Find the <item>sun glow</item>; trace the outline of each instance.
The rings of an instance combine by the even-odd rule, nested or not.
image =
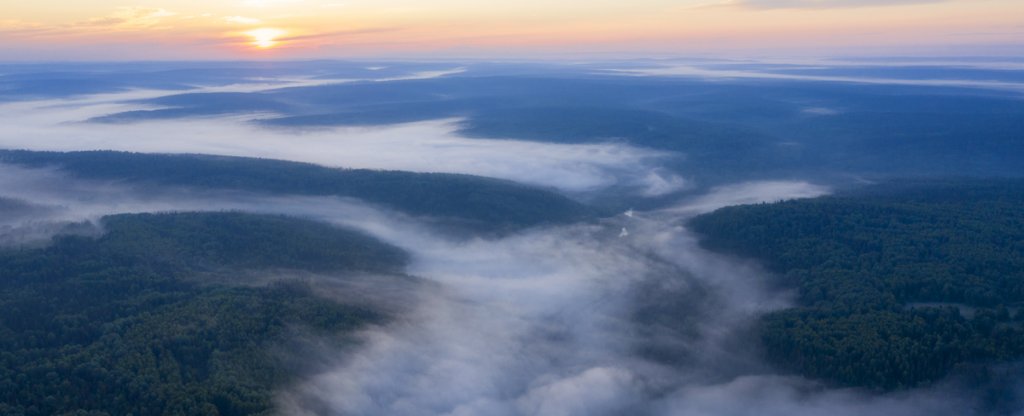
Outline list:
[[[259,28],[244,33],[252,39],[251,44],[260,49],[268,49],[276,46],[280,43],[278,39],[286,34],[286,32],[280,29],[272,28]]]

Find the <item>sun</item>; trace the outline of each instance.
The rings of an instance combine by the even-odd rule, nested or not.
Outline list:
[[[286,34],[284,30],[273,28],[259,28],[243,33],[252,39],[251,44],[260,49],[268,49],[276,46],[280,43],[278,39]]]

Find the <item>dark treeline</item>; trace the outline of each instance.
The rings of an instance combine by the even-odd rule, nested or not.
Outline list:
[[[311,164],[263,159],[198,155],[147,154],[105,151],[65,152],[0,151],[0,162],[32,167],[57,167],[75,177],[134,182],[146,184],[238,190],[280,194],[353,197],[415,215],[447,220],[478,230],[503,231],[549,223],[563,223],[581,220],[591,215],[590,209],[558,193],[502,180],[467,175],[343,169],[329,168]]]
[[[368,323],[383,321],[384,315],[367,307],[347,305],[317,296],[308,282],[293,279],[262,286],[224,286],[222,277],[241,280],[251,271],[285,269],[338,274],[371,272],[400,273],[406,261],[406,253],[358,233],[300,219],[236,213],[182,213],[111,216],[103,220],[104,235],[94,238],[77,235],[58,236],[47,248],[0,250],[0,392],[0,415],[122,415],[175,414],[234,415],[270,413],[273,391],[298,375],[287,363],[305,334],[344,343],[346,333]]]
[[[1024,358],[1024,314],[1020,308],[1024,297],[1024,181],[969,181],[899,183],[881,185],[833,197],[726,208],[694,219],[690,225],[705,237],[704,244],[713,249],[761,259],[785,284],[799,288],[799,307],[767,315],[762,322],[762,336],[768,356],[775,362],[807,375],[849,385],[884,389],[907,388],[938,380],[958,368]]]

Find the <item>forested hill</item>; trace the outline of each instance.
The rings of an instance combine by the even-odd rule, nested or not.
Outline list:
[[[198,270],[223,268],[244,269],[284,268],[323,272],[340,271],[360,271],[390,273],[402,273],[408,260],[406,252],[357,232],[335,228],[326,224],[281,216],[232,213],[167,213],[163,214],[124,214],[105,217],[102,222],[107,233],[94,242],[95,249],[117,256],[129,257],[141,261],[191,270]]]
[[[415,215],[452,220],[478,230],[503,231],[549,223],[568,223],[588,218],[592,213],[589,208],[558,193],[502,180],[467,175],[366,170],[338,169],[309,164],[276,160],[200,155],[147,154],[105,151],[70,152],[66,153],[0,150],[0,162],[30,167],[58,167],[66,173],[82,178],[137,182],[145,184],[239,190],[280,194],[353,197]]]
[[[105,233],[100,237],[62,236],[45,248],[0,250],[0,394],[0,414],[46,415],[63,414],[113,415],[176,414],[232,415],[270,413],[272,392],[294,379],[294,368],[284,364],[297,339],[308,334],[341,342],[345,334],[366,324],[387,319],[382,313],[363,306],[346,305],[317,296],[309,283],[289,279],[265,286],[226,286],[217,282],[244,280],[250,271],[291,269],[334,274],[401,273],[406,261],[406,253],[359,233],[309,221],[285,217],[234,213],[180,213],[111,216],[103,219]],[[214,275],[231,275],[223,279],[206,279]]]
[[[806,375],[845,384],[886,389],[911,387],[940,379],[958,367],[1024,358],[1024,234],[1024,180],[966,180],[905,182],[874,186],[834,196],[769,204],[730,207],[693,219],[690,226],[704,237],[703,244],[713,249],[759,259],[780,277],[780,283],[799,289],[799,307],[765,316],[761,327],[766,352],[774,362]]]

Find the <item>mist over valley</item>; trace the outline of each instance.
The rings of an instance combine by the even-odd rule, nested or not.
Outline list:
[[[1,414],[440,415],[1021,415],[1024,297],[1024,69],[1019,62],[979,59],[896,62],[865,60],[768,61],[715,59],[554,62],[433,61],[321,61],[4,64],[0,66],[0,382]]]

